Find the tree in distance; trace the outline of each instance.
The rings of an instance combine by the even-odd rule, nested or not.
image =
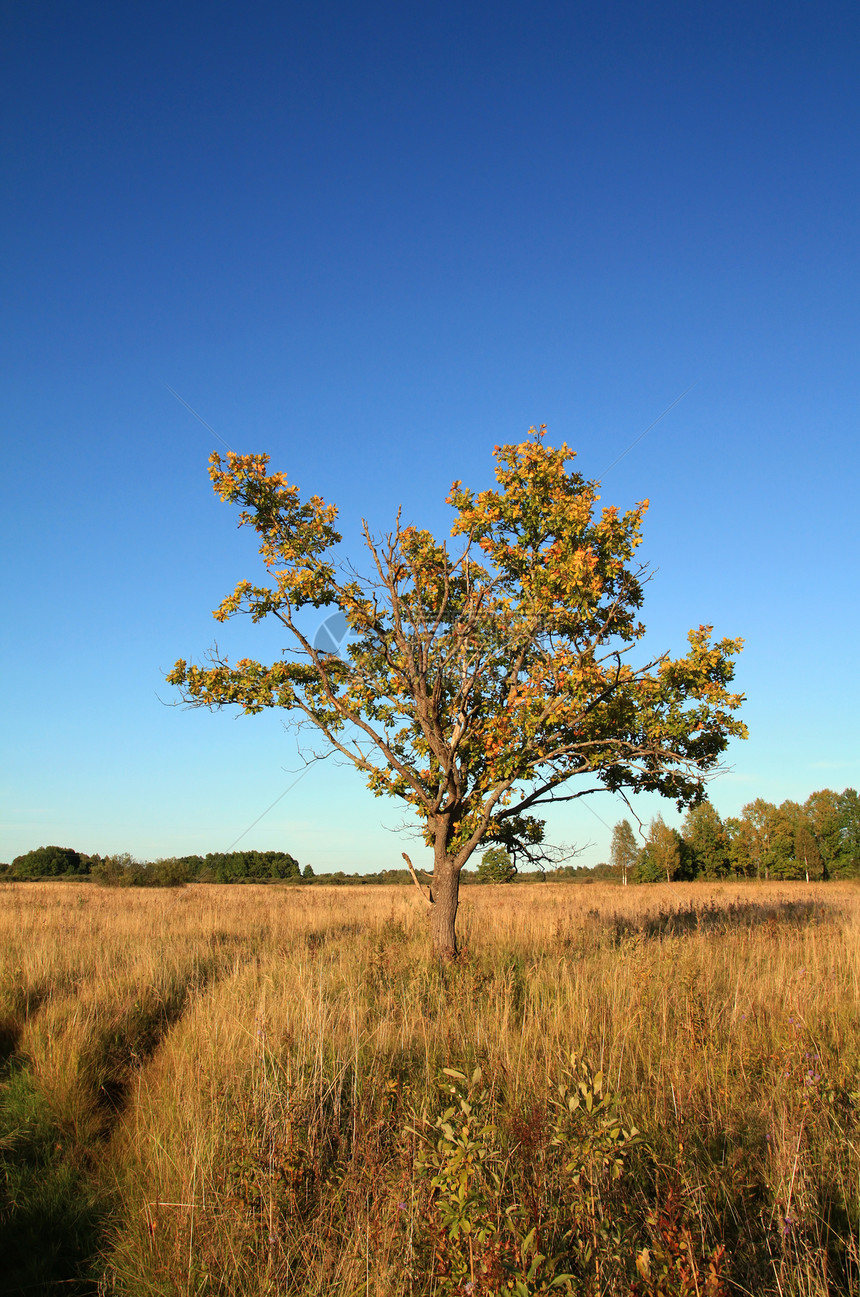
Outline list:
[[[637,845],[633,829],[628,820],[623,819],[614,826],[612,836],[610,862],[614,869],[619,873],[623,885],[627,885],[631,873],[636,866],[639,859],[640,851]]]
[[[506,883],[511,881],[517,873],[516,865],[507,851],[504,847],[496,846],[488,848],[483,854],[477,870],[477,881],[483,883]]]
[[[682,830],[683,836],[692,853],[692,865],[696,876],[712,879],[722,878],[730,872],[731,866],[729,840],[718,813],[709,801],[704,800],[699,804],[691,808],[686,817]]]
[[[805,821],[801,820],[797,825],[794,838],[794,855],[797,862],[803,868],[805,879],[809,883],[810,878],[818,880],[825,876],[822,859],[815,836]]]
[[[664,875],[667,883],[679,878],[684,874],[683,866],[684,862],[683,841],[680,834],[674,829],[666,825],[659,814],[652,820],[643,850],[640,855],[636,871],[636,881],[643,882],[662,881]]]
[[[37,848],[17,857],[12,861],[8,876],[23,880],[70,875],[84,874],[88,872],[88,864],[76,850],[67,847],[45,846]]]
[[[396,516],[393,530],[378,538],[362,524],[371,577],[335,561],[337,509],[314,494],[304,502],[283,473],[270,473],[268,455],[212,454],[209,474],[220,499],[241,507],[239,523],[257,531],[268,584],[242,580],[214,613],[219,622],[244,612],[255,622],[273,615],[289,635],[288,657],[267,666],[246,657],[232,665],[214,650],[206,666],[179,660],[167,677],[191,706],[239,705],[250,715],[275,706],[302,718],[363,773],[373,794],[399,797],[416,813],[434,861],[429,894],[432,938],[439,956],[454,957],[460,873],[480,843],[527,844],[533,857],[545,831],[534,810],[601,791],[657,791],[684,806],[698,802],[731,736],[746,736],[745,725],[733,715],[744,699],[728,690],[741,640],[712,641],[709,625],[690,631],[687,654],[673,660],[666,652],[635,666],[628,657],[646,632],[639,618],[646,568],[633,562],[647,501],[622,514],[612,506],[596,511],[598,485],[567,469],[574,452],[546,445],[543,426],[522,442],[495,448],[497,488],[474,493],[456,480],[449,494],[456,548]],[[341,655],[315,647],[304,609],[340,609],[351,632]]]

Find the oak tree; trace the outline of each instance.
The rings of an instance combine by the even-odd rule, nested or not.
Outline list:
[[[570,470],[571,449],[546,445],[543,427],[520,443],[495,447],[496,486],[476,493],[456,481],[447,499],[454,511],[452,544],[400,518],[379,538],[363,523],[369,577],[337,562],[337,509],[315,494],[304,500],[283,473],[270,473],[267,455],[212,454],[209,471],[217,495],[241,508],[239,522],[256,530],[267,575],[264,585],[243,579],[213,614],[220,621],[244,613],[255,622],[274,616],[289,636],[284,657],[268,666],[247,657],[233,664],[214,653],[203,666],[178,661],[168,677],[192,706],[239,706],[251,714],[278,707],[314,726],[329,746],[361,770],[373,794],[400,797],[415,813],[434,859],[429,895],[433,942],[440,955],[454,955],[460,872],[480,842],[536,848],[545,825],[533,812],[601,790],[662,793],[681,807],[697,803],[731,736],[746,735],[735,713],[743,697],[729,691],[739,639],[712,640],[709,625],[690,631],[685,655],[658,654],[637,665],[630,657],[646,632],[639,618],[646,569],[635,561],[647,500],[626,511],[598,506],[598,484]],[[340,610],[351,636],[339,655],[315,645],[306,609]]]

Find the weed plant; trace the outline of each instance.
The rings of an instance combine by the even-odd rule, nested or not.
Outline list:
[[[0,1291],[115,1295],[266,1294],[403,1297],[563,1294],[682,1297],[858,1294],[860,1031],[858,1000],[860,891],[851,884],[493,887],[468,889],[464,898],[465,953],[449,968],[432,963],[420,898],[405,888],[192,887],[116,893],[77,882],[5,885],[0,891],[0,1256]]]

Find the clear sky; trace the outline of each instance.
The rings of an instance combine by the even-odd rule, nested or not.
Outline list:
[[[603,500],[623,506],[650,497],[644,554],[656,569],[644,607],[652,643],[677,652],[700,621],[747,640],[738,675],[751,739],[731,749],[732,770],[712,786],[714,805],[728,815],[756,796],[803,799],[815,788],[857,786],[858,166],[860,11],[855,4],[778,2],[436,3],[75,3],[7,0],[0,10],[2,301],[3,751],[0,860],[45,843],[149,857],[249,846],[286,849],[316,869],[375,869],[399,864],[401,808],[372,798],[357,774],[324,762],[248,829],[301,771],[294,740],[274,714],[251,719],[171,708],[163,676],[177,657],[198,658],[215,640],[232,655],[276,656],[277,635],[241,621],[218,628],[210,612],[239,578],[258,575],[254,543],[212,494],[205,466],[217,442],[166,389],[169,383],[238,451],[263,451],[303,489],[338,503],[346,542],[357,545],[359,518],[383,530],[401,504],[407,519],[444,531],[451,479],[489,486],[494,443],[520,440],[538,422],[579,451],[578,470],[596,477],[692,382],[695,388],[606,475]],[[603,794],[549,821],[554,838],[591,844],[585,862],[606,858],[608,829],[625,809]],[[673,805],[640,798],[639,814],[675,817]]]

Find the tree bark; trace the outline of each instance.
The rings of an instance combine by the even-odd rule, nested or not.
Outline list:
[[[458,952],[456,934],[456,917],[458,908],[459,870],[449,857],[436,862],[433,879],[433,905],[431,911],[431,932],[435,954],[441,959],[454,959]]]

